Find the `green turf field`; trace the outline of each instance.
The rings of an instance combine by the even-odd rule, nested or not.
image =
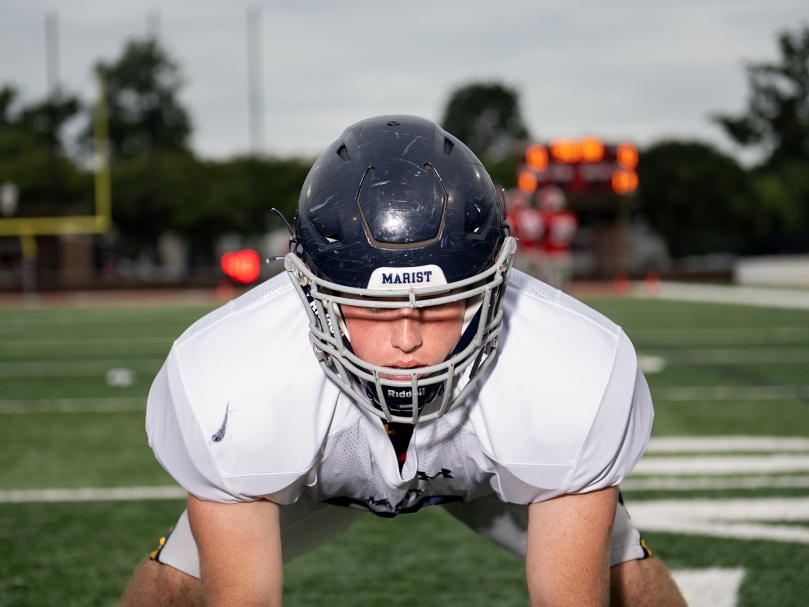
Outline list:
[[[805,605],[809,600],[809,517],[794,514],[809,500],[809,447],[783,439],[809,437],[809,312],[722,305],[640,300],[603,300],[587,302],[623,326],[651,371],[647,375],[656,404],[655,438],[658,443],[623,488],[629,510],[654,529],[645,533],[652,548],[674,569],[744,568],[738,605]],[[11,492],[25,490],[170,486],[174,483],[157,465],[146,443],[142,417],[149,385],[174,339],[207,308],[133,308],[119,309],[0,310],[0,547],[0,605],[114,605],[134,567],[181,512],[184,503],[175,499],[107,501],[8,503]],[[368,516],[336,540],[286,566],[285,605],[527,605],[522,564],[467,531],[437,508],[389,521]],[[674,499],[678,516],[693,523],[695,499],[719,505],[710,520],[698,519],[701,531],[685,532],[660,526],[659,508]],[[748,500],[764,500],[766,515],[757,514],[743,525],[728,518],[735,505],[753,503]],[[130,385],[108,385],[107,376],[111,369],[127,369]],[[716,436],[770,437],[773,444],[746,440],[722,446]],[[126,384],[119,372],[112,383]]]

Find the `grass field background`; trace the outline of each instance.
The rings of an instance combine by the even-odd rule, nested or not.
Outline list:
[[[176,336],[210,308],[190,307],[0,310],[0,495],[17,490],[99,488],[173,485],[146,445],[142,418],[149,386]],[[809,438],[809,312],[727,305],[615,299],[586,302],[624,327],[641,355],[663,367],[647,375],[656,404],[655,437],[713,437],[727,435]],[[285,605],[527,605],[523,565],[477,537],[436,508],[415,515],[383,520],[368,516],[332,542],[286,566]],[[181,499],[42,503],[0,503],[0,605],[114,605],[134,567],[183,510]],[[739,605],[807,605],[809,594],[809,543],[659,532],[644,533],[651,547],[673,568],[742,567],[746,572],[739,594]],[[808,498],[809,491],[798,468],[757,475],[730,472],[723,479],[762,478],[764,487],[719,489],[689,486],[686,474],[684,489],[624,489],[629,510],[660,500]],[[128,386],[108,386],[107,372],[117,368],[133,370],[135,382]],[[806,530],[809,521],[770,521],[765,524]],[[648,457],[678,457],[663,453]]]

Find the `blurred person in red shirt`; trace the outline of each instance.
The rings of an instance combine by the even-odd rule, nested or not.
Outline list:
[[[543,253],[541,247],[541,242],[546,230],[540,211],[534,205],[534,195],[515,189],[507,194],[508,206],[507,221],[511,229],[512,235],[518,238],[518,249],[514,261],[514,267],[536,278],[540,277],[543,261]]]
[[[539,204],[539,213],[544,231],[538,247],[540,261],[538,278],[556,288],[562,289],[571,279],[573,270],[571,248],[574,239],[578,228],[578,220],[574,213],[566,209],[566,198],[564,193],[558,186],[545,186],[538,191]]]

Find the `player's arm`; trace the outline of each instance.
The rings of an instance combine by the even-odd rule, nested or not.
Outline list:
[[[275,504],[265,500],[247,503],[227,504],[199,500],[189,494],[187,503],[190,525],[199,551],[200,563],[200,578],[203,603],[206,607],[223,606],[257,607],[280,606],[282,595],[282,563],[279,518],[279,507]]]
[[[548,606],[605,607],[609,604],[609,555],[610,537],[617,499],[616,489],[612,487],[589,493],[563,496],[530,505],[527,543],[526,566],[527,583],[532,607]]]

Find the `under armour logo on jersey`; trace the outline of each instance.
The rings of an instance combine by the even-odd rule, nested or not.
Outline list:
[[[451,474],[451,470],[443,468],[438,472],[431,476],[422,471],[417,471],[418,479],[424,481],[428,481],[433,480],[439,477],[448,478],[454,478]]]
[[[371,496],[365,498],[365,502],[370,506],[382,506],[387,508],[393,510],[394,508],[387,499],[381,498],[383,499],[377,499]],[[399,504],[397,504],[398,509]]]

